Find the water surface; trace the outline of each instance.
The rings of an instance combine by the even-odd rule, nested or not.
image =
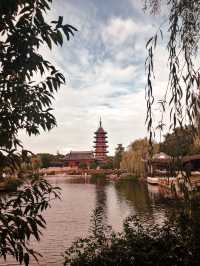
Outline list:
[[[123,181],[117,183],[111,182],[107,183],[91,184],[82,180],[77,179],[72,181],[65,177],[51,177],[47,179],[53,184],[60,186],[62,190],[62,201],[57,200],[52,203],[52,207],[46,211],[44,215],[47,223],[47,227],[40,242],[34,242],[34,249],[38,250],[44,257],[39,259],[39,265],[44,266],[50,265],[55,266],[61,266],[63,261],[62,255],[67,247],[68,247],[79,237],[87,236],[90,223],[90,219],[92,212],[95,208],[100,206],[103,207],[103,212],[106,222],[113,227],[114,230],[121,231],[123,220],[129,215],[138,215],[142,224],[162,223],[166,216],[169,206],[163,203],[161,199],[161,193],[157,187],[148,186],[145,184],[137,182]],[[18,265],[14,260],[9,258],[6,263],[0,259],[0,266],[7,265]],[[33,259],[30,265],[34,266],[38,264]]]

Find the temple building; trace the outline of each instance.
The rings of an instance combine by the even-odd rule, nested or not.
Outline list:
[[[107,159],[107,152],[108,154],[107,147],[108,149],[107,140],[107,132],[103,129],[102,124],[102,122],[100,118],[99,127],[95,133],[95,142],[94,140],[95,145],[94,146],[95,150],[94,152],[96,161],[101,162],[105,162]]]
[[[65,156],[65,165],[72,168],[81,168],[85,166],[85,167],[90,168],[92,163],[102,164],[107,162],[107,152],[108,154],[107,147],[108,149],[107,142],[107,132],[103,129],[101,120],[100,118],[99,127],[95,133],[95,139],[94,143],[95,143],[94,147],[96,149],[93,151],[72,151]]]
[[[89,168],[92,162],[94,162],[94,153],[91,151],[71,151],[68,155],[67,153],[65,160],[67,161],[67,165],[68,167],[77,168],[81,168],[79,167],[84,166],[88,168]]]

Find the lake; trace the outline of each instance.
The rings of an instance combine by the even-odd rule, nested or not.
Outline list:
[[[33,244],[34,248],[44,256],[39,259],[39,265],[43,266],[51,265],[54,266],[58,266],[62,265],[63,259],[62,255],[67,247],[71,245],[73,241],[80,237],[88,236],[87,235],[90,223],[90,218],[93,210],[97,207],[102,206],[104,217],[107,223],[112,226],[114,230],[121,231],[123,220],[129,215],[137,215],[140,219],[141,223],[146,224],[161,224],[167,216],[167,214],[171,207],[162,200],[162,191],[155,186],[150,186],[144,183],[129,181],[112,182],[96,184],[91,184],[79,179],[69,180],[68,178],[59,176],[60,177],[51,177],[47,179],[52,184],[60,186],[62,190],[62,201],[57,200],[52,203],[52,207],[46,211],[44,215],[47,223],[47,227],[40,242],[34,242]],[[18,265],[14,260],[9,258],[6,263],[0,259],[0,266]],[[30,265],[33,266],[38,265],[33,259]]]

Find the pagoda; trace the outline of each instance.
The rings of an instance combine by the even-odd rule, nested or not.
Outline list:
[[[103,129],[102,124],[101,118],[100,117],[99,127],[97,131],[95,133],[95,142],[94,140],[95,146],[94,144],[95,152],[95,159],[100,162],[105,162],[107,158],[107,152],[108,154],[107,147],[108,149],[107,142],[107,132]]]

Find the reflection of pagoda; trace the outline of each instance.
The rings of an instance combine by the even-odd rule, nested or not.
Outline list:
[[[95,133],[95,142],[94,140],[95,146],[94,145],[95,151],[95,158],[96,160],[104,162],[107,158],[107,152],[108,154],[107,147],[107,132],[105,131],[104,130],[102,126],[102,122],[100,118],[100,122],[98,130]]]

